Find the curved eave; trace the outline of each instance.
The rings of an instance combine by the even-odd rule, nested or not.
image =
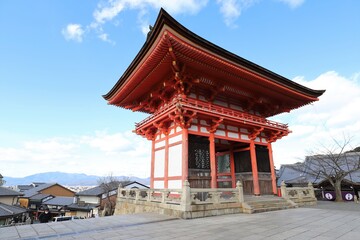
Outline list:
[[[208,51],[236,64],[258,75],[260,75],[275,83],[291,89],[294,91],[307,95],[315,101],[326,91],[324,90],[317,90],[311,89],[290,80],[275,73],[256,64],[238,56],[200,37],[183,26],[168,14],[165,10],[161,9],[153,29],[139,52],[124,73],[113,87],[107,94],[103,95],[104,99],[110,102],[120,90],[123,85],[139,66],[140,64],[158,39],[165,24],[166,25],[182,36],[195,44],[200,46]]]

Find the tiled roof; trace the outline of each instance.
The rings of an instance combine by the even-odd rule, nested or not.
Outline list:
[[[79,210],[90,211],[90,210],[99,206],[99,204],[94,204],[88,203],[82,204],[74,203],[69,205],[68,204],[67,209],[72,210]]]
[[[35,201],[38,200],[43,200],[43,199],[51,196],[52,198],[52,195],[48,194],[43,194],[39,193],[34,195],[30,197],[29,198],[29,199],[34,201],[35,199]]]
[[[307,156],[305,163],[288,164],[282,165],[279,171],[277,184],[279,187],[282,181],[289,184],[298,183],[303,183],[310,182],[318,184],[324,180],[321,176],[316,176],[308,173],[308,169],[312,169],[313,172],[318,168],[320,172],[320,167],[314,163],[314,158],[317,156]],[[354,183],[360,183],[360,170],[349,174],[344,179]],[[350,164],[352,160],[353,161],[358,161],[359,155],[358,153],[347,153],[346,156]],[[348,166],[342,163],[341,168],[347,170]],[[332,169],[331,164],[331,160],[329,163],[328,167]]]
[[[24,208],[19,207],[6,204],[2,203],[0,203],[0,217],[10,217],[14,215],[19,215],[17,214],[25,213],[27,210]]]
[[[81,196],[97,196],[101,195],[107,191],[101,186],[97,186],[93,188],[92,188],[76,193],[76,195]],[[118,188],[119,184],[119,182],[114,182],[111,184],[111,188],[110,191],[115,190]]]
[[[74,203],[74,197],[55,197],[49,200],[44,202],[43,204],[49,205],[66,206],[67,206]]]
[[[32,185],[17,185],[16,187],[21,191],[19,192],[23,192],[32,188],[34,188],[34,186]]]
[[[0,196],[19,196],[24,194],[19,192],[18,191],[12,190],[8,188],[2,187],[0,187]]]
[[[76,193],[77,196],[97,196],[101,195],[105,193],[105,190],[100,186],[95,186],[97,187],[92,188]],[[125,184],[122,184],[122,187],[125,188],[130,185],[135,184],[139,185],[144,188],[149,188],[149,187],[136,181],[132,181]],[[118,187],[120,182],[115,182],[111,185],[113,185],[110,191],[117,190]]]
[[[37,185],[39,186],[30,189],[26,191],[24,191],[24,196],[22,197],[28,198],[37,194],[43,190],[53,186],[56,185],[60,185],[56,183],[44,183],[46,184]],[[69,191],[71,191],[70,189]]]

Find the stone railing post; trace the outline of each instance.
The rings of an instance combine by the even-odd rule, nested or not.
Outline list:
[[[244,201],[243,186],[241,182],[242,181],[237,181],[236,186],[238,193],[238,201],[241,203],[245,202]]]
[[[140,190],[138,189],[134,189],[135,193],[135,203],[137,203],[139,199],[140,194]]]
[[[281,196],[286,199],[288,199],[286,187],[286,185],[284,181],[282,181],[281,184]]]
[[[120,183],[117,190],[117,197],[120,198],[121,196],[122,188],[122,184]]]
[[[191,192],[190,185],[188,181],[189,180],[185,180],[183,184],[181,199],[181,204],[183,211],[190,211],[191,209]]]
[[[309,190],[312,197],[315,198],[315,194],[313,185],[310,181],[308,184],[308,186]]]
[[[148,189],[147,192],[147,201],[150,202],[151,201],[152,189]]]
[[[213,197],[212,198],[213,204],[219,204],[220,202],[220,200],[221,192],[218,192],[217,189],[211,189],[211,192],[213,193],[211,193]]]
[[[164,203],[165,203],[166,197],[167,190],[166,192],[164,188],[161,192],[162,196],[162,198],[161,202]]]

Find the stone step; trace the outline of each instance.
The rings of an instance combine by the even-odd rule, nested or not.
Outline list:
[[[271,198],[267,197],[263,198],[259,197],[260,198],[251,198],[243,204],[243,212],[246,213],[256,213],[263,212],[280,210],[293,208],[298,207],[293,203],[288,201],[282,198]]]

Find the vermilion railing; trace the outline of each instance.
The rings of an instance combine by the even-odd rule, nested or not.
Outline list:
[[[136,128],[145,124],[151,121],[155,117],[160,115],[179,104],[183,107],[186,107],[205,112],[212,114],[220,114],[221,116],[235,118],[239,121],[243,121],[249,123],[259,124],[271,127],[279,128],[283,130],[288,130],[288,125],[269,120],[265,119],[265,118],[254,115],[225,107],[220,106],[212,103],[206,102],[199,100],[188,98],[176,97],[171,102],[164,105],[159,108],[159,110],[147,118],[136,124]]]

